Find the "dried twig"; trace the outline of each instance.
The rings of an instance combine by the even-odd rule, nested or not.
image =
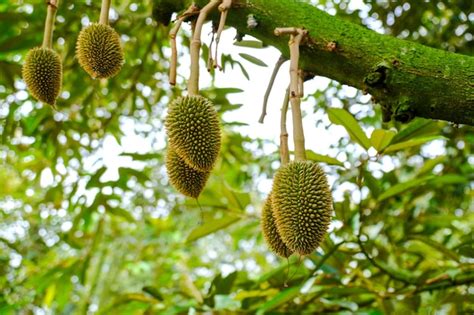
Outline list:
[[[287,60],[283,55],[281,55],[275,64],[271,77],[269,82],[264,96],[261,115],[259,119],[259,123],[263,123],[265,117],[267,113],[267,105],[269,96],[274,83],[274,82],[279,70],[284,62]]]

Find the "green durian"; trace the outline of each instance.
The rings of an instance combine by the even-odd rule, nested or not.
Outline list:
[[[288,248],[282,240],[278,232],[276,227],[272,209],[271,194],[265,201],[262,211],[261,224],[263,235],[266,242],[270,249],[276,254],[282,257],[286,258],[290,256],[293,252]]]
[[[190,166],[200,171],[210,171],[214,166],[220,150],[221,139],[219,121],[217,113],[211,101],[201,96],[195,95],[176,98],[168,107],[168,114],[165,121],[166,128],[169,139],[169,144],[184,161]]]
[[[318,164],[307,161],[294,161],[280,168],[275,175],[273,184],[272,195],[272,207],[277,229],[284,243],[292,250],[302,255],[310,254],[320,245],[327,231],[332,215],[332,197],[325,173]]]
[[[48,104],[54,106],[61,89],[62,81],[62,63],[58,54],[54,50],[47,48],[37,47],[30,50],[26,56],[22,69],[22,75],[28,89],[32,96],[40,101]]]
[[[76,45],[76,54],[80,65],[92,78],[110,78],[117,74],[120,70],[124,61],[124,57],[119,35],[113,28],[105,24],[94,23],[81,30]]]
[[[198,198],[198,197],[204,188],[207,180],[211,172],[202,172],[194,169],[187,165],[176,153],[170,146],[166,156],[166,168],[169,180],[172,186],[181,193],[186,196],[194,198]]]

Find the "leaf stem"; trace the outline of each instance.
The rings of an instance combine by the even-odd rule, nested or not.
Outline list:
[[[100,15],[99,23],[102,24],[108,25],[109,21],[109,12],[111,1],[112,0],[102,0]]]
[[[59,5],[59,0],[49,0],[47,3],[47,15],[45,23],[44,34],[42,46],[43,48],[47,48],[52,49],[53,35],[55,18],[58,5]]]
[[[188,83],[188,95],[197,95],[199,92],[199,59],[201,43],[201,37],[202,27],[207,17],[208,13],[216,7],[222,0],[211,0],[208,4],[201,9],[194,29],[193,36],[191,43],[190,51],[191,59],[191,66],[190,77]]]

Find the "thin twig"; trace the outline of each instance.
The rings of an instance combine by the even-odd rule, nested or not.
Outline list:
[[[415,282],[401,275],[395,273],[389,270],[380,264],[372,257],[368,253],[365,247],[361,238],[362,236],[363,222],[362,199],[362,189],[363,185],[362,181],[364,172],[364,167],[368,160],[362,160],[360,165],[358,169],[359,173],[358,177],[356,182],[360,193],[360,198],[358,206],[359,222],[359,228],[356,235],[358,244],[361,252],[372,265],[387,275],[392,279],[397,280],[406,284],[415,284]],[[369,238],[365,235],[367,239]]]
[[[288,86],[286,90],[284,99],[283,104],[281,109],[280,130],[280,153],[281,165],[283,166],[288,164],[290,159],[289,157],[288,138],[288,134],[286,126],[288,106],[289,100],[290,87]]]
[[[188,83],[188,95],[197,95],[199,92],[199,59],[201,43],[201,39],[202,27],[207,17],[208,13],[218,6],[221,0],[211,0],[208,4],[201,9],[194,29],[193,36],[191,43],[190,53],[191,57],[191,66],[190,77]]]
[[[111,1],[112,0],[102,0],[101,10],[100,15],[99,23],[102,24],[108,25],[109,19],[109,12]]]
[[[171,58],[170,62],[169,81],[170,85],[176,85],[177,67],[177,50],[176,37],[179,30],[183,21],[190,16],[197,13],[198,9],[193,3],[177,20],[176,23],[169,33],[170,42],[171,46]]]
[[[59,0],[51,0],[47,2],[47,14],[45,24],[43,41],[42,46],[43,48],[47,48],[52,49],[53,35],[55,18],[57,9],[59,4]]]
[[[279,70],[284,62],[287,60],[283,55],[280,55],[280,56],[276,63],[275,64],[273,71],[264,96],[261,115],[259,119],[259,123],[263,123],[265,117],[267,113],[267,105],[270,93]]]
[[[315,267],[313,272],[310,277],[313,276],[317,275],[316,274],[322,266],[326,261],[328,259],[335,253],[338,248],[346,242],[347,241],[343,240],[335,245],[326,253],[323,256]]]

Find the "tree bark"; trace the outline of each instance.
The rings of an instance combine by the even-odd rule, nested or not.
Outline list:
[[[429,47],[416,43],[377,33],[360,26],[328,14],[305,2],[293,0],[234,0],[227,19],[227,24],[237,29],[240,34],[249,34],[259,39],[265,44],[274,46],[289,58],[288,38],[274,36],[273,30],[277,27],[301,27],[308,30],[308,39],[301,47],[300,67],[308,72],[326,77],[367,92],[373,96],[374,102],[381,105],[385,121],[393,119],[406,123],[416,116],[449,121],[460,124],[474,125],[474,57],[449,52]],[[192,0],[155,0],[155,4],[171,12],[184,10]],[[253,15],[259,24],[254,28],[247,28],[247,18],[249,14]],[[209,1],[203,0],[195,0],[197,6],[202,7]],[[216,13],[209,18],[217,18]]]

